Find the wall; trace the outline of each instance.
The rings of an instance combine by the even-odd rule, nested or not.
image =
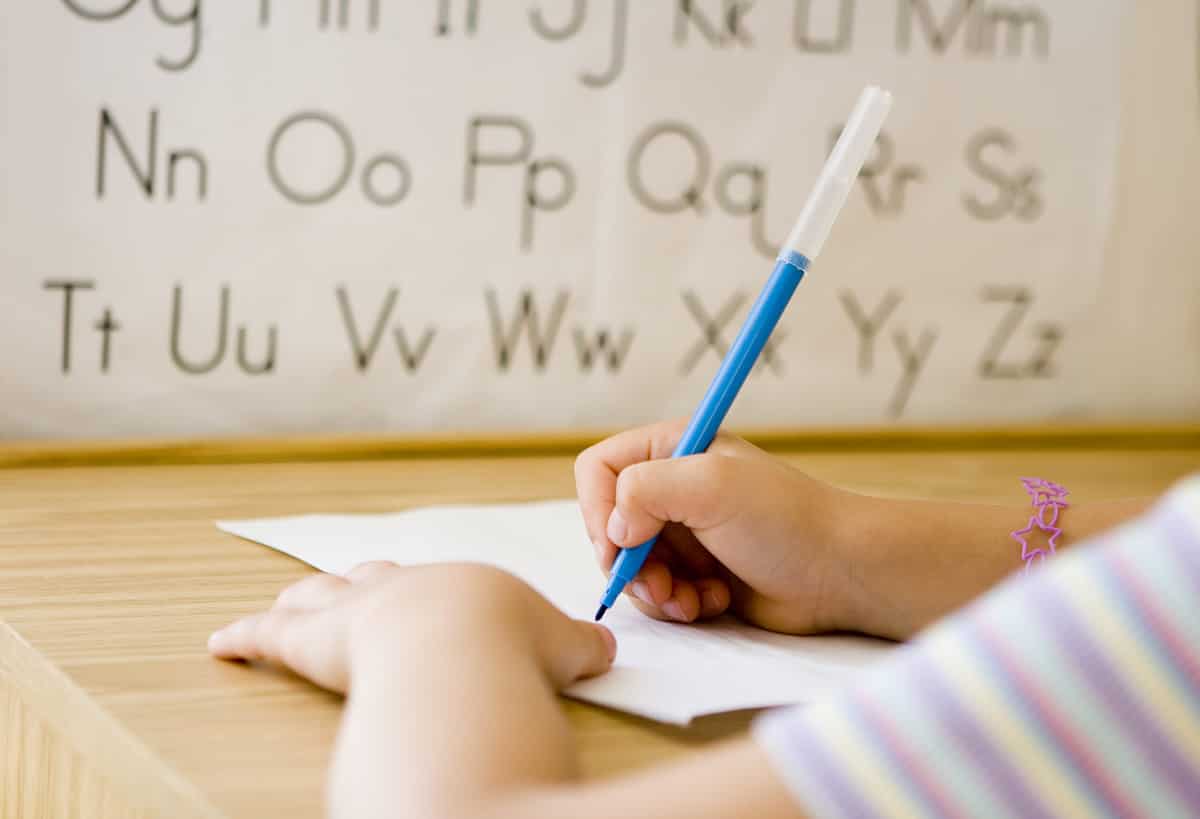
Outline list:
[[[630,2],[626,0],[221,2],[199,0],[62,0],[0,8],[6,165],[0,255],[0,436],[57,437],[558,428],[631,424],[690,411],[745,313],[859,89],[870,82],[893,89],[897,102],[878,151],[734,412],[739,425],[1190,419],[1200,393],[1200,240],[1196,231],[1200,202],[1200,13],[1195,2],[894,0]]]

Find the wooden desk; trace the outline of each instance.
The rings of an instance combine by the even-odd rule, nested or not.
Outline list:
[[[314,817],[320,815],[323,775],[340,710],[340,701],[288,675],[213,661],[204,652],[206,635],[232,618],[265,606],[280,588],[310,570],[289,558],[216,531],[214,519],[311,512],[378,512],[427,503],[525,500],[572,495],[571,457],[564,455],[496,458],[470,457],[257,464],[140,465],[0,468],[0,817]],[[851,453],[793,452],[785,457],[821,478],[870,493],[1021,502],[1018,475],[1047,475],[1069,485],[1078,501],[1157,493],[1181,476],[1200,469],[1200,434],[1176,430],[1168,435],[1087,437],[1072,444],[1056,438],[971,439],[924,452],[880,442],[883,453],[860,441]],[[584,705],[567,704],[589,776],[637,767],[693,750],[716,738],[744,729],[751,715],[737,714],[703,720],[688,730],[676,730]],[[36,460],[25,447],[8,462]]]

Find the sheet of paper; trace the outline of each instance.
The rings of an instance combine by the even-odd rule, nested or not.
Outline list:
[[[733,710],[809,702],[831,691],[894,647],[891,643],[849,636],[795,637],[769,633],[729,618],[703,625],[679,625],[652,621],[622,599],[604,619],[619,640],[615,667],[606,675],[579,683],[566,692],[571,697],[668,723],[685,724],[696,716]],[[325,572],[344,573],[363,561],[386,559],[405,565],[467,560],[495,565],[520,577],[574,617],[591,618],[603,588],[603,575],[596,567],[575,500],[510,505],[430,507],[383,515],[316,515],[217,522],[220,529],[289,554]]]

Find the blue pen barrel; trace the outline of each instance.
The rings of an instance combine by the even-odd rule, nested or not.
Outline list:
[[[676,458],[701,453],[709,447],[746,379],[749,375],[807,269],[808,259],[797,253],[791,252],[779,260],[722,363],[671,457]],[[634,548],[621,550],[617,557],[603,601],[603,607],[612,607],[624,586],[636,576],[656,541],[656,537]]]
[[[752,370],[803,276],[808,263],[805,258],[795,253],[795,260],[778,261],[769,280],[751,310],[672,455],[678,457],[700,453],[708,448],[729,411],[739,391]]]

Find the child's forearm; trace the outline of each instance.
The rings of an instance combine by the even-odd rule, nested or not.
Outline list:
[[[709,819],[744,814],[770,819],[799,819],[803,816],[756,744],[747,739],[667,768],[593,784],[578,782],[574,741],[556,696],[535,664],[513,661],[519,654],[502,647],[503,635],[474,634],[471,651],[459,654],[451,640],[393,650],[357,668],[334,755],[328,792],[329,815],[338,819],[411,816],[427,819],[605,819],[614,815],[630,819]],[[474,650],[483,643],[492,646],[494,653]]]
[[[1023,569],[1019,546],[1009,533],[1024,526],[1032,513],[1031,507],[911,500],[860,498],[848,501],[854,508],[843,516],[847,526],[841,537],[852,543],[860,565],[849,567],[859,591],[857,619],[865,632],[900,639],[909,638],[923,627],[958,608],[1015,571]],[[1148,499],[1131,500],[1071,506],[1061,514],[1059,548],[1065,548],[1143,513],[1152,502]],[[1044,546],[1046,535],[1035,530],[1028,539],[1031,547]]]
[[[798,819],[802,815],[757,745],[748,739],[662,769],[592,784],[579,782],[574,738],[553,688],[529,654],[513,647],[504,628],[480,630],[477,626],[465,634],[444,626],[416,638],[390,629],[362,642],[371,650],[354,659],[353,680],[331,766],[328,795],[329,815],[338,819],[409,816],[425,819],[605,819],[609,817],[671,819],[708,819],[745,814],[770,819]]]
[[[377,816],[475,817],[530,785],[565,781],[575,774],[575,753],[568,723],[542,670],[526,653],[514,648],[504,629],[457,628],[443,624],[414,636],[395,630],[364,642],[377,650],[354,659],[353,679],[331,769],[329,798],[330,816],[358,819]]]

